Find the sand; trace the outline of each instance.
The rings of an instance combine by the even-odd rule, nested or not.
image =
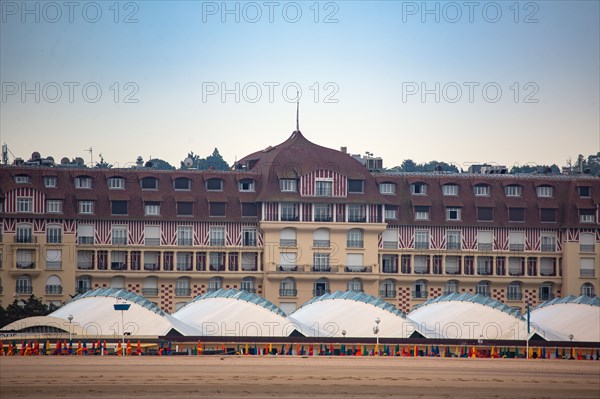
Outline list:
[[[74,357],[0,357],[0,399],[23,398],[196,398],[200,397],[223,398],[382,398],[402,397],[415,398],[600,398],[600,361],[485,359],[417,358],[294,357],[210,356],[118,357]]]

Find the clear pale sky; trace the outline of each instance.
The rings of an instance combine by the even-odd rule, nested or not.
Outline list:
[[[107,162],[124,166],[139,156],[161,158],[177,166],[190,150],[206,157],[216,146],[229,164],[253,151],[284,141],[295,128],[295,83],[301,88],[300,127],[306,138],[333,149],[346,145],[351,153],[373,152],[390,168],[408,157],[418,162],[437,160],[466,165],[474,161],[504,164],[564,164],[566,159],[600,151],[600,9],[598,1],[476,2],[383,2],[361,1],[315,2],[232,2],[168,1],[98,2],[51,3],[1,1],[0,78],[2,85],[0,139],[16,155],[27,159],[34,150],[56,158],[81,156],[89,163],[88,147],[93,147],[96,162],[101,152]],[[230,90],[222,99],[222,89]]]

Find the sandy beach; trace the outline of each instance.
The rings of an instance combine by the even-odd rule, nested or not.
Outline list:
[[[413,358],[266,357],[222,356],[185,357],[181,356],[149,357],[90,357],[0,357],[0,398],[120,398],[174,398],[201,397],[224,398],[264,398],[268,397],[289,398],[368,398],[372,397],[441,398],[600,398],[600,361],[588,361],[487,359]]]

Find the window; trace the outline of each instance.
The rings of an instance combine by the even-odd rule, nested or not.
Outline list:
[[[347,247],[352,248],[364,248],[363,234],[362,230],[358,229],[352,229],[348,231],[347,236]]]
[[[193,243],[193,227],[191,226],[178,226],[177,234],[177,238],[178,246],[191,246]]]
[[[238,187],[240,192],[254,192],[255,190],[255,184],[254,180],[248,179],[244,179],[240,181],[239,180]]]
[[[29,250],[17,249],[16,254],[16,269],[35,269],[35,255],[33,250]]]
[[[222,282],[222,278],[220,277],[214,277],[209,280],[208,289],[210,291],[216,291],[222,288],[223,283]]]
[[[91,189],[92,187],[92,178],[90,177],[79,177],[75,178],[75,187],[78,189]]]
[[[328,280],[324,278],[323,278],[316,280],[314,284],[313,295],[316,296],[321,296],[329,293],[329,287]]]
[[[46,203],[46,212],[49,213],[62,213],[62,200],[47,200]]]
[[[385,205],[384,216],[385,219],[397,219],[398,209],[398,207],[397,206],[389,205]]]
[[[245,202],[241,204],[241,207],[242,217],[254,217],[258,216],[258,209],[256,203],[249,203]]]
[[[280,190],[283,192],[296,192],[297,190],[297,180],[293,179],[280,179]]]
[[[255,246],[257,245],[256,236],[256,229],[254,228],[243,228],[242,231],[242,245],[245,246]]]
[[[127,270],[127,252],[125,251],[111,251],[111,270]]]
[[[413,209],[415,210],[415,220],[429,220],[429,207],[427,206],[417,206]]]
[[[429,231],[427,230],[415,230],[414,237],[414,241],[415,249],[429,249]]]
[[[591,197],[591,187],[587,186],[579,186],[578,189],[579,196],[583,198],[587,198]]]
[[[419,280],[414,283],[412,297],[418,299],[422,299],[427,298],[428,295],[427,290],[427,285],[426,281],[420,280]]]
[[[94,225],[90,224],[79,224],[77,230],[77,244],[94,244]]]
[[[396,255],[382,255],[381,261],[382,263],[381,267],[383,273],[397,273],[398,271],[398,256]]]
[[[556,250],[556,236],[554,235],[542,234],[541,239],[541,251],[544,252],[555,252]]]
[[[122,189],[120,190],[125,189],[125,179],[120,177],[112,177],[107,180],[108,186],[109,189],[113,190]]]
[[[295,279],[291,278],[286,278],[281,281],[280,286],[279,295],[282,296],[296,296],[297,294],[296,284]]]
[[[580,291],[580,294],[586,296],[593,297],[595,296],[595,292],[594,287],[590,282],[582,284]]]
[[[177,202],[177,216],[193,216],[193,202]]]
[[[160,226],[145,226],[144,231],[144,244],[148,246],[160,245],[160,237],[161,233]]]
[[[446,184],[442,186],[442,191],[444,196],[457,196],[459,193],[459,186],[455,184]]]
[[[330,270],[330,255],[327,253],[314,253],[313,256],[313,271],[320,272],[329,272]]]
[[[492,257],[488,256],[479,256],[477,259],[477,273],[480,275],[491,275],[492,273]]]
[[[93,214],[93,207],[94,203],[93,201],[89,201],[85,200],[87,201],[79,201],[79,213],[82,214]]]
[[[594,233],[585,233],[581,232],[579,236],[579,251],[582,252],[594,252],[595,250],[595,242]]]
[[[249,253],[243,252],[241,258],[241,267],[242,271],[257,271],[258,259],[258,254],[256,253]]]
[[[144,205],[144,214],[147,216],[159,216],[160,214],[160,202],[145,202]]]
[[[348,222],[358,222],[362,223],[366,222],[366,216],[365,205],[363,204],[348,204],[347,208],[348,210]]]
[[[159,252],[149,251],[145,251],[144,254],[144,270],[149,271],[156,271],[160,269],[159,258]]]
[[[348,193],[364,193],[364,180],[356,180],[348,179]]]
[[[446,220],[451,221],[460,221],[461,219],[461,208],[455,207],[450,207],[446,208]]]
[[[445,283],[444,291],[444,295],[452,294],[453,293],[457,293],[458,291],[459,286],[459,282],[455,280],[450,280]]]
[[[62,269],[62,250],[60,249],[47,249],[46,252],[46,269],[53,270],[58,270]]]
[[[525,247],[525,236],[524,232],[515,232],[511,231],[510,233],[509,231],[509,250],[512,251],[524,251]]]
[[[17,212],[20,213],[29,213],[33,212],[33,198],[29,197],[17,197]]]
[[[446,274],[460,274],[460,257],[458,256],[446,256],[445,261],[445,269]]]
[[[449,250],[460,250],[461,248],[461,231],[459,230],[447,230],[446,235],[446,249]]]
[[[581,258],[580,261],[580,277],[585,278],[591,278],[595,277],[595,275],[594,258]]]
[[[482,295],[488,297],[490,296],[490,283],[486,281],[482,281],[477,284],[476,289],[476,294]]]
[[[31,182],[31,180],[29,176],[25,175],[18,175],[20,176],[15,176],[15,183],[20,184],[27,184]]]
[[[518,185],[509,185],[505,187],[505,195],[508,197],[521,197],[522,195],[522,187]]]
[[[253,277],[244,277],[241,282],[240,289],[252,293],[256,293],[256,289],[255,278]]]
[[[413,183],[411,186],[411,194],[416,195],[426,195],[427,193],[427,185],[424,183]]]
[[[491,251],[492,249],[492,242],[493,236],[492,231],[486,230],[480,230],[478,231],[477,240],[478,250],[481,251]]]
[[[226,215],[226,203],[224,202],[210,202],[210,216],[213,217],[225,217]]]
[[[315,195],[318,196],[332,196],[332,188],[333,182],[331,181],[321,181],[317,180],[315,183]]]
[[[215,178],[211,178],[206,181],[206,189],[209,191],[222,191],[223,189],[223,180],[221,179]]]
[[[224,246],[225,244],[225,228],[223,227],[210,227],[209,231],[210,245],[213,246]]]
[[[297,267],[296,263],[297,261],[297,254],[294,252],[280,252],[280,258],[279,265],[278,269],[282,271],[295,271]]]
[[[32,292],[32,286],[31,277],[27,275],[23,275],[25,276],[19,276],[16,280],[16,293],[19,294],[31,294]]]
[[[539,186],[536,188],[537,196],[540,197],[553,197],[554,188],[551,186]]]
[[[490,186],[488,185],[482,184],[478,184],[480,185],[476,185],[473,187],[475,196],[489,196],[490,194]]]
[[[181,277],[183,278],[179,278],[176,280],[175,295],[178,296],[191,296],[190,279],[186,277]],[[179,255],[178,253],[178,257],[179,259]]]
[[[350,272],[365,272],[366,268],[364,264],[364,254],[348,253],[347,255],[345,271]]]
[[[329,230],[325,228],[318,228],[320,229],[316,229],[313,233],[313,247],[320,248],[326,248],[330,247],[330,237]]]
[[[540,286],[539,293],[539,299],[542,300],[550,300],[554,298],[553,291],[553,284],[551,283],[544,283]]]
[[[549,223],[553,223],[557,222],[557,210],[552,208],[541,208],[540,211],[540,221],[543,222]]]
[[[508,271],[510,276],[520,276],[524,275],[524,271],[525,259],[522,257],[509,257],[508,261],[509,265]]]
[[[396,285],[394,280],[390,279],[386,279],[381,283],[380,288],[380,297],[383,298],[395,298],[396,296]]]
[[[44,179],[44,186],[47,188],[55,188],[57,185],[57,177],[53,176],[45,176]]]
[[[596,219],[595,221],[596,216],[595,214],[596,210],[594,209],[579,209],[580,221],[580,223],[595,223]]]
[[[140,180],[140,183],[142,190],[157,190],[158,188],[158,179],[153,177],[145,177]]]
[[[58,244],[62,242],[62,227],[59,225],[49,225],[46,229],[46,242],[50,244]]]
[[[327,204],[319,203],[314,205],[314,222],[329,222],[333,221],[332,212],[332,204]]]
[[[509,222],[525,222],[525,208],[508,208],[508,216]]]
[[[192,259],[193,255],[192,252],[178,252],[176,255],[176,270],[179,271],[191,271],[193,270]]]
[[[280,217],[281,221],[297,221],[299,220],[298,213],[298,209],[299,207],[297,203],[290,203],[284,202],[280,204]]]
[[[296,238],[296,230],[293,228],[285,228],[281,230],[280,235],[280,240],[279,244],[280,246],[289,247],[295,247],[297,243]]]
[[[33,241],[33,230],[31,225],[27,224],[19,224],[16,231],[15,242],[20,243],[32,243]]]
[[[415,255],[414,258],[414,273],[419,274],[425,274],[429,273],[429,256],[425,255]]]
[[[394,229],[390,228],[385,230],[382,234],[382,236],[383,248],[396,249],[398,249],[398,243],[399,233],[397,229]]]
[[[521,300],[522,298],[521,286],[522,286],[520,282],[511,282],[508,286],[507,295],[507,299],[510,300]]]
[[[179,191],[187,191],[191,190],[191,180],[187,178],[178,178],[174,179],[173,184],[173,186],[174,190]]]
[[[379,190],[381,194],[395,194],[396,192],[396,184],[392,183],[381,183],[379,186]]]
[[[77,293],[83,293],[88,291],[91,290],[92,286],[92,278],[89,276],[82,276],[77,278]]]
[[[111,209],[112,215],[127,215],[128,213],[128,201],[122,200],[115,200],[111,201]]]
[[[556,258],[546,257],[540,259],[540,274],[543,276],[556,276]]]
[[[481,222],[489,222],[493,221],[493,208],[489,207],[477,207],[477,220]]]
[[[347,291],[350,291],[363,292],[363,287],[362,280],[358,279],[359,278],[356,278],[349,280],[347,284]]]
[[[113,226],[111,235],[112,245],[126,245],[127,243],[127,226]]]

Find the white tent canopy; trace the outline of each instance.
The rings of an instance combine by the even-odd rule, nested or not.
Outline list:
[[[556,298],[540,305],[531,312],[531,322],[543,329],[549,330],[558,335],[560,340],[567,341],[571,340],[570,336],[572,335],[572,341],[579,342],[600,342],[600,298],[583,296],[578,297],[572,296],[562,298]]]

